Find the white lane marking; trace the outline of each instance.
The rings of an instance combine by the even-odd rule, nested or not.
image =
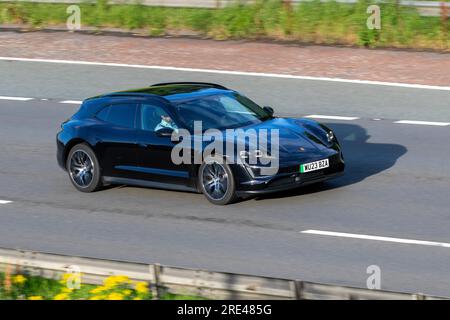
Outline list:
[[[396,121],[393,123],[404,124],[422,125],[439,126],[446,126],[450,125],[450,123],[438,122],[423,121],[407,120],[399,120],[401,121]]]
[[[446,126],[450,125],[450,123],[438,122],[423,121],[409,120],[400,120],[393,123],[402,124],[428,125],[433,126]],[[327,119],[332,120],[340,120],[349,121],[361,119],[358,117],[339,116],[325,115],[308,115],[303,118]],[[0,100],[29,101],[35,98],[20,97],[0,96]],[[80,105],[84,101],[78,100],[63,100],[58,103],[67,104],[76,104]],[[48,99],[39,99],[43,101],[48,101]],[[372,119],[375,120],[382,120],[377,118]]]
[[[73,100],[63,100],[65,101],[61,101],[58,103],[67,104],[81,104],[82,102],[83,101]]]
[[[319,115],[307,115],[309,116],[305,116],[305,118],[326,119],[335,120],[344,120],[348,121],[360,119],[358,117],[354,117],[338,116]]]
[[[0,100],[7,100],[22,101],[26,101],[33,100],[33,98],[24,97],[20,97],[4,96],[0,96]]]
[[[434,246],[450,248],[450,243],[439,242],[419,240],[407,239],[388,237],[359,234],[345,233],[328,231],[314,230],[306,230],[299,233],[310,234],[338,237],[350,238],[359,239],[379,241],[400,243],[407,244],[411,244],[429,246]]]
[[[0,200],[0,204],[5,204],[12,203],[12,201],[4,200]]]
[[[100,66],[123,67],[133,68],[152,69],[176,71],[211,73],[222,74],[247,76],[264,77],[279,78],[305,80],[324,81],[348,83],[374,85],[391,86],[418,89],[443,90],[450,91],[450,86],[440,86],[430,85],[412,84],[392,82],[375,81],[369,80],[350,79],[323,77],[306,76],[270,73],[246,72],[242,71],[220,70],[208,69],[188,68],[164,66],[146,65],[130,64],[110,63],[83,61],[48,59],[36,59],[28,58],[6,57],[0,57],[0,60],[9,61],[37,62],[67,64],[90,65]]]

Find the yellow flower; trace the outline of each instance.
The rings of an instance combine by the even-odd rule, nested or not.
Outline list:
[[[32,296],[28,297],[28,300],[43,300],[43,297],[41,296]]]
[[[71,288],[66,288],[68,287],[64,288],[62,290],[61,289],[62,293],[70,293],[74,290]]]
[[[116,275],[118,276],[111,276],[105,279],[104,282],[104,286],[109,289],[121,284],[126,284],[130,283],[130,279],[126,276]]]
[[[64,273],[60,281],[61,283],[65,284],[70,277],[73,276],[72,274],[68,273],[65,274]]]
[[[27,278],[22,275],[18,274],[20,275],[16,275],[13,279],[13,283],[18,284],[22,284],[26,282]]]
[[[135,290],[139,293],[144,294],[148,293],[149,290],[147,285],[149,285],[145,282],[138,282],[136,285]]]
[[[57,294],[53,299],[54,300],[67,300],[69,297],[70,296],[66,293],[59,293],[61,294]]]
[[[88,299],[90,300],[103,300],[105,297],[101,295],[95,295],[97,296],[93,296]]]
[[[123,300],[123,295],[119,293],[112,293],[108,295],[108,300]]]
[[[102,286],[99,286],[95,288],[90,291],[90,293],[95,294],[100,293],[108,289],[106,289],[106,288]]]
[[[142,300],[142,298],[136,297],[137,298],[133,298],[133,300]]]
[[[70,284],[72,284],[70,286],[74,286],[74,287],[79,285],[81,289],[81,280],[82,274],[80,273],[65,273],[61,278],[61,279],[59,282],[63,285],[69,287],[69,283]]]
[[[122,293],[126,296],[127,296],[131,295],[132,291],[129,289],[124,289]]]

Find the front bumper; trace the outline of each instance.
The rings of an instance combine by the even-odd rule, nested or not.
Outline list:
[[[301,173],[293,168],[289,172],[283,173],[287,170],[279,170],[283,172],[271,177],[257,178],[241,182],[238,187],[237,194],[240,195],[248,195],[272,193],[296,188],[307,185],[331,179],[343,175],[345,167],[344,162],[340,156],[336,155],[335,157],[330,158],[330,167],[325,169],[306,173]]]

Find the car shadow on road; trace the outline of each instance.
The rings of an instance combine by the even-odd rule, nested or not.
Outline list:
[[[371,176],[384,171],[394,166],[397,160],[407,152],[407,148],[401,145],[396,144],[374,143],[368,142],[370,136],[365,128],[355,124],[339,123],[325,123],[334,131],[340,142],[343,150],[346,167],[344,175],[340,177],[326,182],[298,188],[286,191],[263,195],[253,198],[259,200],[290,197],[313,193],[345,186],[357,183]]]

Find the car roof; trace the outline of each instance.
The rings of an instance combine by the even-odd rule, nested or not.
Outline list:
[[[173,82],[169,83],[159,83],[145,88],[122,91],[105,94],[89,98],[84,100],[79,110],[73,117],[74,118],[78,119],[91,117],[107,104],[111,104],[113,102],[125,102],[130,98],[144,99],[150,97],[156,97],[167,102],[180,102],[193,99],[198,97],[216,94],[233,93],[234,91],[220,85],[212,83],[196,82]]]
[[[171,83],[160,83],[144,88],[134,89],[116,92],[111,93],[95,97],[93,98],[108,98],[119,97],[123,98],[128,97],[137,97],[156,96],[161,97],[169,101],[178,101],[205,95],[217,94],[218,93],[233,92],[233,91],[223,86],[214,83],[192,82],[173,82]]]

